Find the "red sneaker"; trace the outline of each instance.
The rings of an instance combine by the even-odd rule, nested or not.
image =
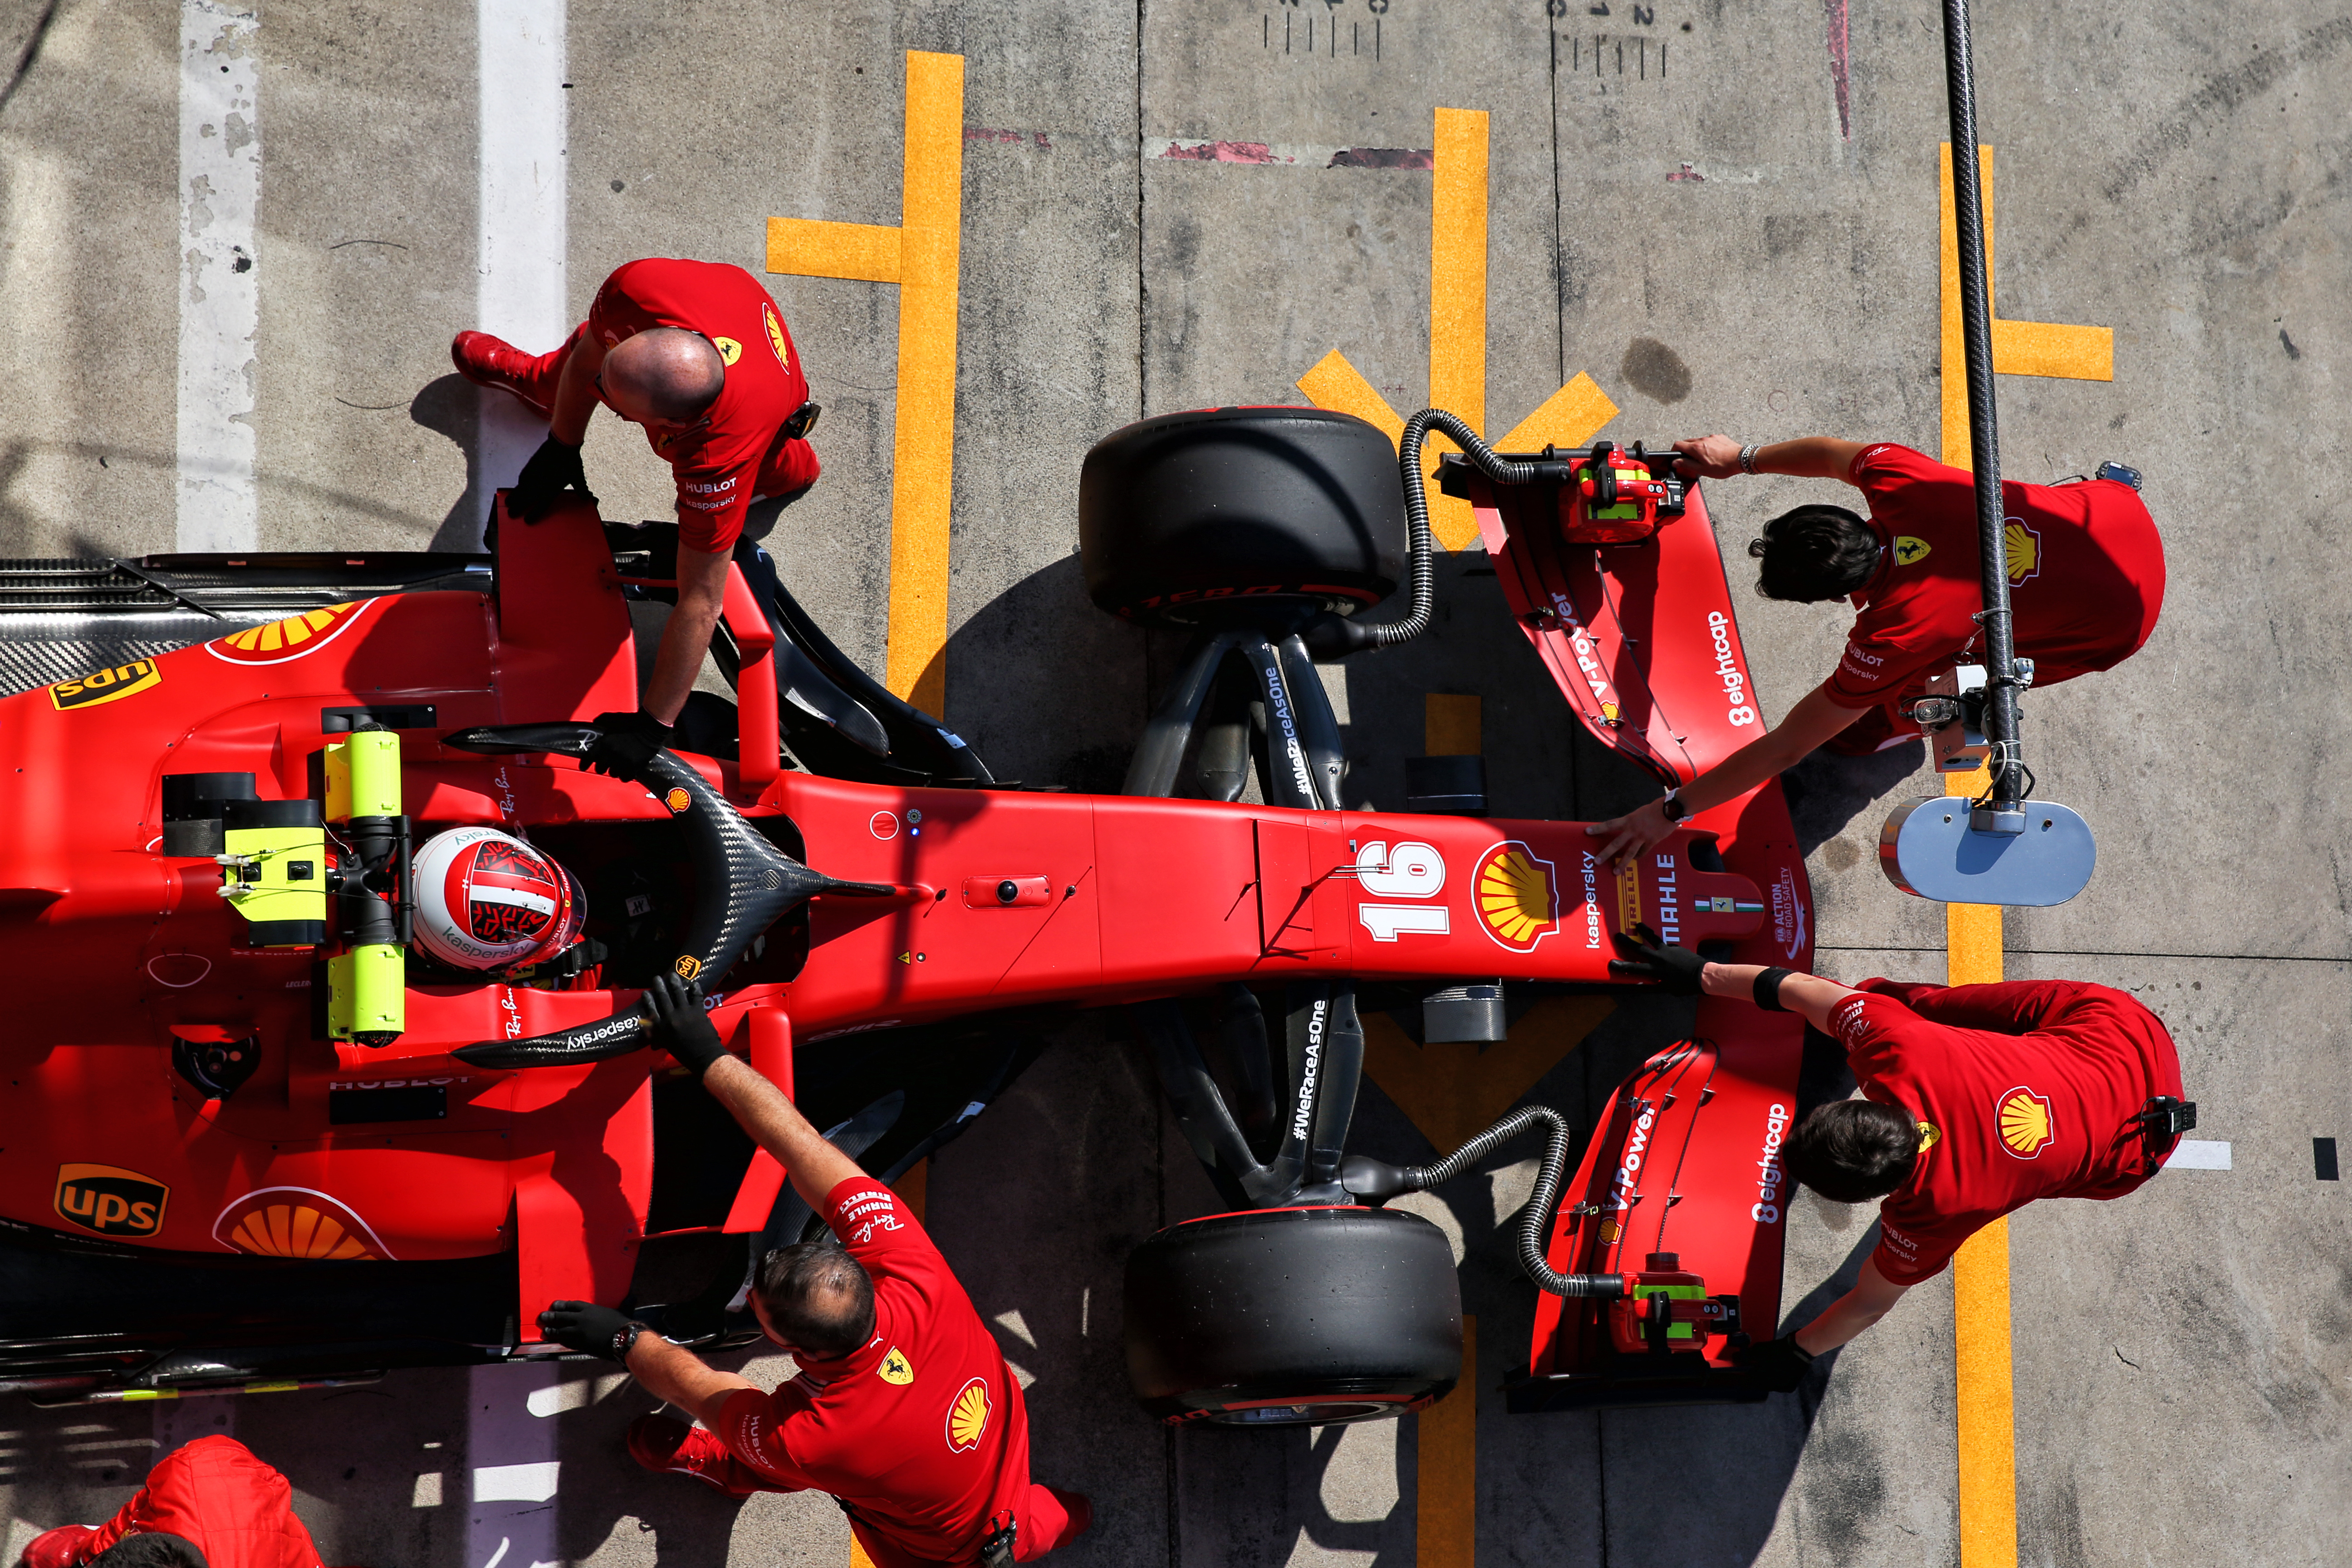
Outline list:
[[[468,331],[457,333],[450,347],[453,363],[459,374],[476,384],[508,391],[545,418],[552,413],[549,403],[534,394],[538,389],[551,390],[545,362],[550,356],[529,354],[500,339],[486,332]]]
[[[639,1465],[651,1472],[688,1474],[711,1485],[730,1498],[741,1500],[761,1490],[778,1489],[761,1483],[755,1472],[734,1458],[719,1438],[708,1430],[666,1415],[649,1413],[632,1421],[627,1432],[627,1450]]]

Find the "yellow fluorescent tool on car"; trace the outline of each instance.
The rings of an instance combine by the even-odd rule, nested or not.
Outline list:
[[[326,749],[326,816],[345,829],[358,862],[346,869],[347,949],[329,960],[329,1037],[369,1046],[388,1045],[404,1030],[405,958],[392,905],[361,885],[363,873],[385,870],[395,859],[404,863],[405,824],[401,821],[401,752],[398,735],[389,731],[362,731]]]
[[[314,947],[328,940],[326,840],[318,803],[303,799],[284,801],[233,800],[223,805],[224,852],[214,858],[224,868],[221,894],[246,921],[249,942],[259,948]]]

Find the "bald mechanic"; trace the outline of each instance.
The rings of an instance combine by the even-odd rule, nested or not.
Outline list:
[[[624,264],[604,282],[585,321],[557,351],[534,356],[485,332],[459,332],[451,346],[457,372],[477,384],[506,390],[550,422],[549,435],[513,486],[512,506],[526,522],[537,523],[572,489],[593,505],[579,454],[590,416],[599,404],[645,430],[651,447],[673,467],[679,523],[676,608],[664,631],[654,671],[636,713],[600,715],[605,735],[594,761],[601,770],[632,773],[670,742],[672,725],[691,690],[722,609],[728,565],[754,500],[797,500],[821,471],[805,437],[817,413],[790,335],[763,285],[738,266],[650,258]]]
[[[1983,609],[1973,476],[1904,447],[1813,437],[1748,447],[1717,435],[1675,444],[1685,475],[1717,479],[1742,473],[1843,479],[1868,498],[1868,518],[1834,505],[1804,505],[1772,520],[1748,549],[1760,563],[1759,591],[1771,599],[1811,604],[1850,595],[1859,611],[1837,669],[1771,730],[1662,800],[1587,829],[1608,839],[1601,857],[1627,865],[1687,816],[1729,801],[1822,748],[1855,756],[1895,745],[1918,733],[1907,713],[1933,674],[1983,657],[1975,616]],[[2144,646],[2158,619],[2166,577],[2161,540],[2134,483],[2103,479],[2051,486],[2002,484],[2016,653],[2035,661],[2033,685],[2042,688],[2116,665]]]
[[[656,1044],[688,1067],[786,1171],[794,1188],[840,1239],[782,1247],[763,1261],[751,1303],[764,1331],[799,1361],[799,1375],[771,1396],[740,1377],[719,1372],[614,1310],[575,1301],[555,1301],[539,1321],[552,1340],[621,1363],[651,1393],[697,1417],[700,1427],[655,1414],[632,1424],[629,1450],[646,1468],[694,1476],[739,1499],[758,1491],[824,1490],[841,1502],[858,1542],[878,1568],[1029,1562],[1083,1534],[1092,1517],[1086,1497],[1031,1483],[1025,1408],[1020,1385],[940,1254],[899,1199],[818,1134],[772,1082],[723,1050],[697,987],[664,973],[653,992]]]
[[[2039,1198],[2119,1198],[2150,1179],[2193,1121],[2194,1106],[2180,1106],[2181,1079],[2172,1039],[2161,1020],[2131,996],[2101,985],[2061,980],[1947,987],[1870,979],[1854,987],[1783,969],[1709,963],[1638,926],[1639,942],[1620,935],[1612,973],[1662,981],[1670,994],[1743,998],[1769,1010],[1794,1012],[1843,1044],[1863,1096],[1817,1107],[1799,1123],[1780,1151],[1786,1175],[1835,1203],[1881,1199],[1881,1237],[1853,1289],[1805,1327],[1739,1355],[1774,1390],[1793,1391],[1816,1355],[1847,1343],[1890,1310],[1908,1289],[1939,1273],[1963,1241],[1988,1224]]]

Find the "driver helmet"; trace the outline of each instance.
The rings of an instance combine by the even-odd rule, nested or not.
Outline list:
[[[522,840],[488,826],[467,826],[436,834],[414,854],[415,937],[430,957],[458,969],[497,973],[528,967],[555,957],[580,938],[586,902],[572,876],[556,860]]]

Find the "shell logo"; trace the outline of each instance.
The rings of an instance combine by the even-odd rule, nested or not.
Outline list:
[[[878,1367],[879,1375],[886,1382],[895,1385],[903,1386],[909,1384],[915,1377],[910,1363],[899,1349],[893,1344],[887,1352]]]
[[[1932,548],[1928,542],[1915,536],[1898,536],[1894,542],[1893,551],[1896,563],[1906,566],[1915,563],[1930,553]]]
[[[767,336],[780,367],[788,373],[792,370],[790,352],[782,326],[772,307],[762,305],[762,316]]]
[[[2038,533],[2019,519],[2009,518],[2004,530],[2004,550],[2010,583],[2014,586],[2037,576],[2040,567],[2040,542]]]
[[[1519,841],[1505,841],[1491,847],[1480,859],[1473,877],[1473,900],[1481,921],[1490,936],[1511,952],[1530,952],[1544,937],[1558,931],[1558,902],[1553,864],[1536,856],[1527,844]]]
[[[2048,1099],[2035,1094],[2026,1086],[2016,1087],[2000,1097],[1996,1107],[1997,1126],[2003,1145],[2011,1153],[2023,1159],[2032,1159],[2054,1138],[2054,1129]]]
[[[231,1202],[214,1222],[214,1240],[236,1251],[248,1255],[317,1261],[393,1260],[394,1256],[353,1209],[328,1194],[299,1187],[275,1187],[253,1191]]]
[[[275,665],[308,656],[342,634],[370,601],[358,601],[331,605],[243,630],[203,646],[214,657],[235,665]]]
[[[672,786],[664,795],[663,804],[674,815],[681,815],[688,809],[692,803],[692,797],[683,786]]]
[[[962,1386],[951,1403],[947,1415],[945,1432],[948,1445],[952,1452],[965,1452],[976,1447],[985,1432],[991,1411],[987,1389],[983,1377],[974,1376]]]

